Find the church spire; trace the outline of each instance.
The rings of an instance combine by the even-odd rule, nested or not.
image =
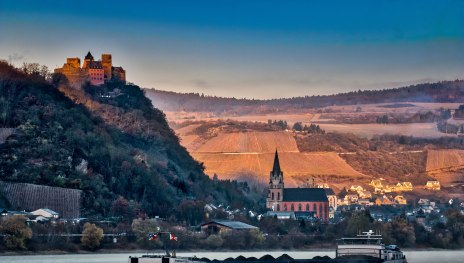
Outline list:
[[[281,170],[280,168],[280,164],[278,154],[277,149],[276,147],[274,162],[273,167],[273,171],[271,171],[275,174],[280,174]]]

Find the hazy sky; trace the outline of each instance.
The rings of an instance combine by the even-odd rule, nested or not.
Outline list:
[[[42,63],[52,68],[62,65],[67,57],[84,57],[89,49],[96,58],[102,53],[113,53],[113,64],[123,66],[127,72],[128,80],[144,87],[184,92],[197,92],[211,95],[256,98],[268,98],[337,93],[361,89],[378,89],[431,81],[464,79],[464,0],[413,1],[400,0],[376,1],[347,0],[335,1],[274,1],[270,0],[192,1],[42,1],[0,0],[0,59],[6,59],[18,65],[25,61]]]

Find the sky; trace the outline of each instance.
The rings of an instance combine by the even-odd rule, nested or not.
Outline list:
[[[402,0],[280,1],[269,0],[121,1],[49,1],[0,0],[0,58],[19,66],[24,62],[37,62],[50,68],[61,67],[68,56],[83,58],[89,50],[97,58],[103,53],[113,53],[113,65],[125,67],[128,80],[142,87],[181,92],[194,92],[209,95],[243,98],[276,98],[311,95],[323,95],[358,90],[391,88],[420,83],[447,80],[464,79],[464,0],[413,1]]]

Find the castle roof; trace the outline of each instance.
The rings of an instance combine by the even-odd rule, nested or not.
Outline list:
[[[322,188],[284,188],[283,191],[283,202],[328,202],[327,196],[325,190]]]
[[[89,50],[87,54],[85,57],[85,59],[88,59],[93,60],[94,59],[91,53],[90,52]]]
[[[103,67],[101,61],[90,61],[88,65],[88,68],[93,69],[102,69]]]
[[[274,161],[273,166],[273,170],[271,171],[275,174],[279,174],[281,171],[279,159],[277,149],[276,149]]]

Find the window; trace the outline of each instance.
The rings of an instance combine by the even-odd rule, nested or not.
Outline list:
[[[280,192],[278,192],[277,195],[277,200],[280,200]]]
[[[287,204],[284,204],[284,211],[287,211]]]
[[[302,207],[301,202],[298,206],[298,210],[301,211],[302,211]]]
[[[274,193],[272,192],[271,196],[271,200],[274,200]]]
[[[319,213],[319,218],[323,217],[322,216],[322,204],[319,204],[319,211],[318,215]]]
[[[316,214],[317,212],[317,208],[316,204],[313,204],[313,210]]]
[[[309,204],[306,204],[306,211],[310,211],[310,207]]]
[[[277,211],[280,211],[280,204],[277,204]]]
[[[295,211],[294,206],[294,204],[291,204],[291,211]]]

